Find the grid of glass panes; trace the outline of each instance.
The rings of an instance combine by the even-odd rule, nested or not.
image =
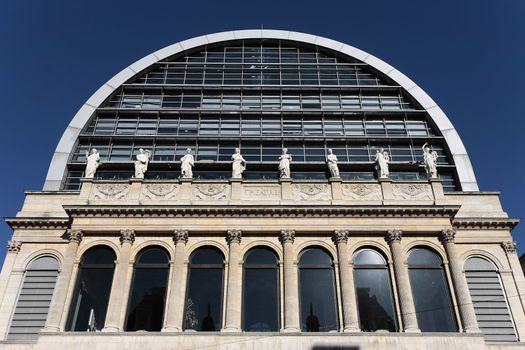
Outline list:
[[[217,91],[195,90],[166,90],[162,89],[152,90],[125,89],[115,96],[103,107],[108,108],[139,109],[200,109],[223,110],[309,110],[313,109],[320,110],[379,110],[390,111],[414,109],[398,90],[374,92],[351,91],[345,92],[308,91],[303,92],[295,91],[265,91],[261,92],[245,91]]]
[[[303,48],[294,47],[280,41],[271,43],[257,44],[244,43],[241,45],[212,48],[205,48],[200,51],[172,60],[165,60],[156,64],[152,70],[135,81],[135,83],[152,85],[157,84],[192,85],[322,85],[378,86],[387,84],[366,70],[365,64],[347,58],[341,59],[320,51],[317,47]]]
[[[170,141],[157,139],[128,141],[115,139],[104,141],[81,141],[72,157],[72,163],[85,163],[87,150],[94,148],[98,150],[102,161],[117,162],[131,162],[141,148],[152,150],[152,162],[171,162],[178,161],[185,153],[187,148],[191,148],[195,156],[195,161],[203,161],[230,162],[234,149],[238,147],[246,160],[250,162],[277,162],[283,148],[287,148],[292,157],[294,162],[325,162],[328,149],[332,149],[340,163],[366,163],[373,162],[376,153],[382,148],[390,154],[392,163],[413,163],[422,161],[422,148],[423,141],[408,140],[396,142],[388,140],[383,143],[372,141],[359,142],[326,140],[322,141],[262,140],[185,140]],[[450,165],[450,161],[439,140],[435,140],[430,150],[438,152],[438,165]]]
[[[434,136],[431,128],[425,120],[424,116],[409,115],[351,115],[315,114],[290,114],[278,113],[274,114],[206,113],[160,113],[138,114],[122,112],[105,112],[98,114],[84,132],[85,135],[169,135],[186,136],[190,135],[203,136],[246,136],[279,137],[292,136],[315,137],[321,136],[334,137],[359,137],[363,136],[372,137],[421,137]]]

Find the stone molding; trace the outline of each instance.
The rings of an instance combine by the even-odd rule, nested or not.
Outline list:
[[[335,230],[333,233],[332,238],[334,242],[336,245],[340,243],[347,243],[349,234],[349,231],[347,230]]]
[[[22,243],[21,241],[11,240],[10,239],[7,243],[7,248],[8,252],[14,252],[18,253],[20,251]]]
[[[187,244],[188,240],[189,234],[188,230],[175,230],[173,233],[173,240],[175,244],[175,245],[180,242],[186,244]]]
[[[516,252],[517,248],[517,246],[516,242],[512,241],[506,241],[501,243],[501,246],[503,249],[507,254]]]
[[[69,241],[70,242],[74,242],[78,244],[82,241],[83,235],[83,234],[82,230],[78,229],[68,229],[66,232],[66,236]]]
[[[380,185],[378,184],[367,184],[365,183],[361,184],[358,183],[354,184],[342,184],[342,192],[344,196],[350,199],[357,200],[382,200],[383,198]]]
[[[121,244],[128,243],[133,244],[135,240],[136,235],[134,230],[130,229],[124,229],[120,231],[120,235],[119,239]]]
[[[292,193],[295,200],[303,201],[308,200],[331,200],[332,198],[331,188],[329,184],[311,183],[309,184],[303,183],[299,184],[292,184]]]
[[[193,194],[194,199],[199,200],[228,200],[230,197],[230,186],[227,184],[205,183],[195,184],[192,186]]]
[[[291,229],[284,229],[280,231],[279,239],[282,245],[283,243],[283,245],[287,242],[289,242],[293,244],[295,239],[295,231]]]
[[[13,217],[11,218],[5,218],[5,221],[13,230],[18,229],[67,229],[70,224],[70,218],[51,218],[49,217],[45,218],[31,217],[33,218],[25,217]]]
[[[443,243],[441,244],[454,243],[456,232],[454,229],[444,229],[446,230],[442,230],[441,235],[440,233],[439,240]]]
[[[236,243],[240,244],[241,243],[242,235],[242,231],[239,229],[232,229],[227,231],[226,240],[229,245],[233,244],[231,243]]]
[[[386,240],[388,244],[398,243],[401,241],[402,237],[402,230],[388,230],[385,239]]]
[[[151,184],[144,184],[142,187],[142,194],[145,199],[154,200],[171,200],[175,199],[180,189],[180,185],[176,184],[170,184],[155,183]]]
[[[94,184],[93,189],[93,195],[94,199],[99,200],[119,200],[127,198],[129,194],[130,190],[130,184],[114,183],[100,183],[98,184]]]
[[[452,224],[455,229],[467,229],[482,230],[486,229],[497,230],[513,230],[520,221],[520,219],[512,218],[487,218],[455,218],[452,220]]]
[[[392,184],[392,192],[395,200],[433,200],[432,189],[430,185],[426,184]]]

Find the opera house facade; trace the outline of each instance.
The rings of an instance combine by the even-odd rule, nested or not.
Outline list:
[[[480,191],[466,149],[448,117],[425,92],[401,72],[376,57],[343,43],[310,34],[273,30],[240,30],[195,37],[156,51],[125,68],[97,90],[72,118],[53,155],[43,190],[26,192],[25,202],[16,217],[6,218],[13,231],[0,277],[0,349],[298,349],[518,349],[525,334],[525,281],[510,233],[519,220],[507,217],[497,192]]]

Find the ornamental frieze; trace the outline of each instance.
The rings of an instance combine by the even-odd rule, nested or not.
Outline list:
[[[244,200],[279,200],[281,197],[281,187],[278,185],[243,185],[241,198]]]
[[[392,188],[393,194],[394,199],[405,200],[433,200],[432,190],[430,186],[426,184],[394,184]]]
[[[194,198],[200,200],[228,200],[230,196],[230,189],[229,185],[223,184],[194,184],[192,189]]]
[[[294,184],[292,188],[292,193],[295,200],[332,200],[331,190],[330,186],[326,184]]]
[[[122,199],[126,198],[129,194],[130,186],[126,184],[95,184],[93,188],[93,195],[95,199],[106,200],[113,200]]]
[[[145,199],[156,200],[169,200],[174,199],[179,191],[180,187],[178,184],[147,184],[143,186],[142,193]]]
[[[380,186],[376,184],[343,184],[342,188],[342,192],[345,197],[349,199],[360,200],[382,200],[382,195]]]

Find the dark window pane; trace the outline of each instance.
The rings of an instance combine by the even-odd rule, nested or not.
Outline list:
[[[191,265],[200,264],[216,264],[220,265],[224,263],[224,258],[221,252],[214,248],[199,248],[192,256],[190,262]]]
[[[354,265],[385,265],[386,263],[383,257],[378,253],[372,250],[368,249],[364,249],[362,250],[361,250],[355,255],[354,260]]]
[[[138,263],[142,265],[143,264],[167,264],[169,259],[165,251],[159,248],[150,248],[142,253],[139,258]]]
[[[315,248],[305,250],[300,257],[300,266],[313,265],[321,265],[332,266],[332,259],[328,253],[321,249]]]
[[[186,304],[184,312],[184,328],[202,331],[219,331],[221,327],[223,276],[223,268],[196,268],[192,267],[189,271]],[[210,249],[204,249],[209,253],[213,250]]]
[[[301,330],[309,332],[324,332],[338,329],[338,323],[335,296],[334,273],[333,268],[300,268],[299,274],[300,284],[301,322]]]
[[[413,249],[410,253],[408,260],[409,265],[425,265],[441,267],[441,259],[434,253],[429,250],[425,249]]]

